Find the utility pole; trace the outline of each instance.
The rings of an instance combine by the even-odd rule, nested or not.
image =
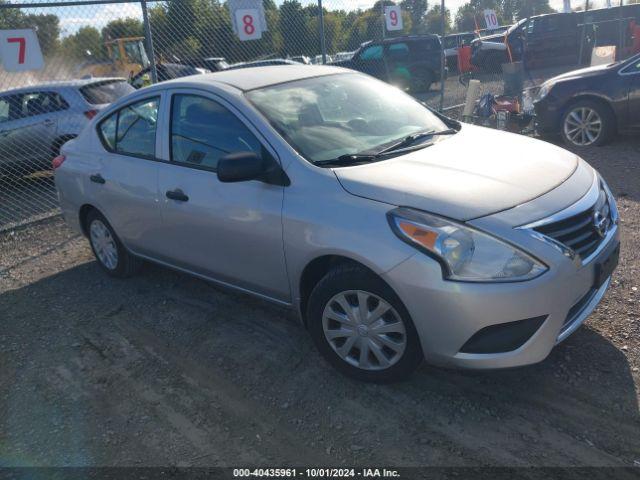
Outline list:
[[[322,0],[318,0],[319,14],[319,24],[320,44],[323,64],[327,64],[327,59],[326,44],[324,24],[324,18],[323,11]]]
[[[143,16],[144,29],[145,33],[146,41],[146,47],[149,52],[150,58],[149,57],[150,62],[151,78],[153,84],[156,84],[158,81],[157,71],[155,59],[155,55],[152,35],[150,25],[148,14],[147,4],[146,0],[141,0],[141,5]]]

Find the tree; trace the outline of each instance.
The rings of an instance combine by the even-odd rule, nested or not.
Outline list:
[[[105,41],[126,37],[137,37],[144,36],[144,28],[142,23],[140,20],[133,18],[120,18],[122,19],[111,20],[102,30],[102,36]]]
[[[106,58],[106,54],[102,37],[99,31],[93,27],[86,26],[81,28],[74,34],[67,37],[62,40],[60,49],[65,57],[78,61],[93,59],[100,60]]]
[[[280,7],[279,23],[279,27],[283,40],[281,52],[282,56],[291,56],[300,54],[313,55],[319,50],[311,46],[312,33],[309,28],[308,17],[298,0],[285,0]]]
[[[425,16],[427,12],[428,4],[427,0],[402,0],[400,3],[401,8],[408,13],[411,19],[412,27],[411,29],[412,33],[416,33],[420,32],[423,25],[423,21]]]
[[[434,5],[427,13],[424,19],[424,25],[420,33],[433,33],[443,35],[442,30],[441,5]],[[451,31],[451,13],[449,9],[445,7],[445,35]]]

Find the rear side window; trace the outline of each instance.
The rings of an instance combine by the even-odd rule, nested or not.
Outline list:
[[[159,98],[150,98],[124,107],[100,122],[98,129],[98,133],[103,145],[107,150],[125,155],[147,158],[155,158],[155,149]]]
[[[79,89],[81,94],[89,104],[98,105],[111,103],[124,96],[135,91],[135,89],[125,81],[117,80],[108,81],[89,84]]]

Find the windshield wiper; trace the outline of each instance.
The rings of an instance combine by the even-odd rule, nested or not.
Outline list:
[[[376,155],[370,154],[345,154],[333,159],[323,160],[318,161],[314,162],[314,165],[321,166],[326,166],[331,167],[335,166],[339,167],[344,166],[351,166],[363,164],[368,163],[377,159]]]
[[[409,152],[425,148],[429,145],[423,144],[411,146],[411,144],[423,137],[429,137],[441,135],[451,135],[459,132],[454,129],[446,129],[448,130],[435,131],[431,130],[427,131],[417,132],[406,137],[402,140],[373,153],[364,153],[348,154],[342,155],[334,159],[322,160],[314,162],[315,166],[338,167],[359,165],[376,161],[386,156]]]
[[[391,145],[377,152],[376,151],[376,155],[380,155],[409,146],[421,138],[425,137],[429,137],[443,135],[449,135],[456,134],[458,131],[454,129],[447,129],[439,131],[430,130],[422,131],[414,133]]]

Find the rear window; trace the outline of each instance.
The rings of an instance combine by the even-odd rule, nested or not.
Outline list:
[[[87,102],[95,105],[111,103],[124,96],[135,91],[133,87],[125,81],[117,80],[90,84],[81,88],[80,87],[80,92]]]

